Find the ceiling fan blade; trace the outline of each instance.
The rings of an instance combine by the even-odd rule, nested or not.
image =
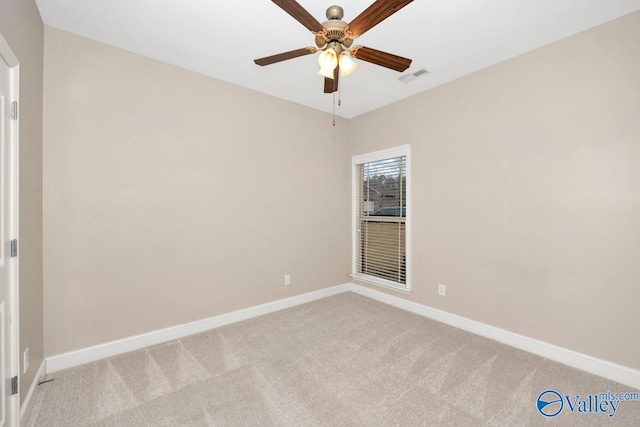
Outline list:
[[[413,60],[363,46],[357,46],[351,49],[351,56],[355,58],[401,72],[405,71],[410,65]]]
[[[390,16],[412,2],[414,0],[377,0],[348,24],[347,29],[356,37],[360,36],[370,29]]]
[[[255,64],[262,66],[268,65],[279,62],[298,57],[314,53],[318,50],[314,47],[307,47],[305,48],[299,49],[278,54],[262,58],[256,59],[254,61]]]
[[[339,74],[339,66],[337,66],[334,71],[334,79],[326,78],[325,76],[324,87],[324,93],[333,93],[337,91],[338,90]]]
[[[271,0],[277,5],[308,29],[315,33],[325,30],[321,23],[314,18],[310,13],[294,0]]]

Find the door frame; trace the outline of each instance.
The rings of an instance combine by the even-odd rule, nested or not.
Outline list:
[[[10,94],[10,100],[18,102],[18,112],[16,120],[9,120],[10,132],[10,157],[9,162],[11,185],[11,189],[7,199],[10,204],[9,233],[9,239],[19,239],[19,124],[20,120],[19,85],[20,68],[19,61],[2,35],[0,33],[0,59],[7,63],[11,71]],[[21,388],[20,384],[21,374],[20,370],[19,319],[19,256],[9,259],[9,309],[11,326],[10,331],[10,336],[7,342],[10,347],[8,353],[11,377],[18,376],[18,393],[11,397],[11,403],[9,425],[20,425],[20,404]]]

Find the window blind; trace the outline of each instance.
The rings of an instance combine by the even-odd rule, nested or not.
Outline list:
[[[386,280],[402,285],[406,285],[406,199],[407,193],[406,182],[407,160],[405,156],[391,158],[373,161],[356,165],[357,176],[356,189],[357,205],[355,218],[356,222],[355,226],[358,247],[356,255],[356,272]]]

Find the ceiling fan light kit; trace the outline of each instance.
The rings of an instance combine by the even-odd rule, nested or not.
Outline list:
[[[377,0],[364,11],[348,24],[342,20],[344,12],[342,7],[335,5],[329,7],[326,12],[327,21],[321,24],[310,13],[294,0],[271,0],[277,5],[312,32],[315,37],[315,47],[304,48],[254,60],[257,65],[264,66],[321,51],[318,61],[321,68],[317,73],[325,78],[324,93],[332,93],[338,91],[338,75],[346,77],[356,69],[357,65],[351,58],[358,59],[401,72],[405,71],[411,65],[411,59],[406,58],[362,46],[351,47],[355,39],[414,0]]]

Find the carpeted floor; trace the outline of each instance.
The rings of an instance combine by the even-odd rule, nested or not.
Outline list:
[[[532,426],[543,425],[582,426],[640,426],[640,402],[620,402],[614,417],[602,414],[570,412],[568,404],[557,417],[546,418],[537,411],[536,401],[541,392],[552,388],[563,394],[587,396],[609,391],[620,392],[634,391],[627,387],[547,360],[351,293],[346,293],[163,344],[49,375],[54,381],[41,385],[27,426],[99,426],[340,426]]]

